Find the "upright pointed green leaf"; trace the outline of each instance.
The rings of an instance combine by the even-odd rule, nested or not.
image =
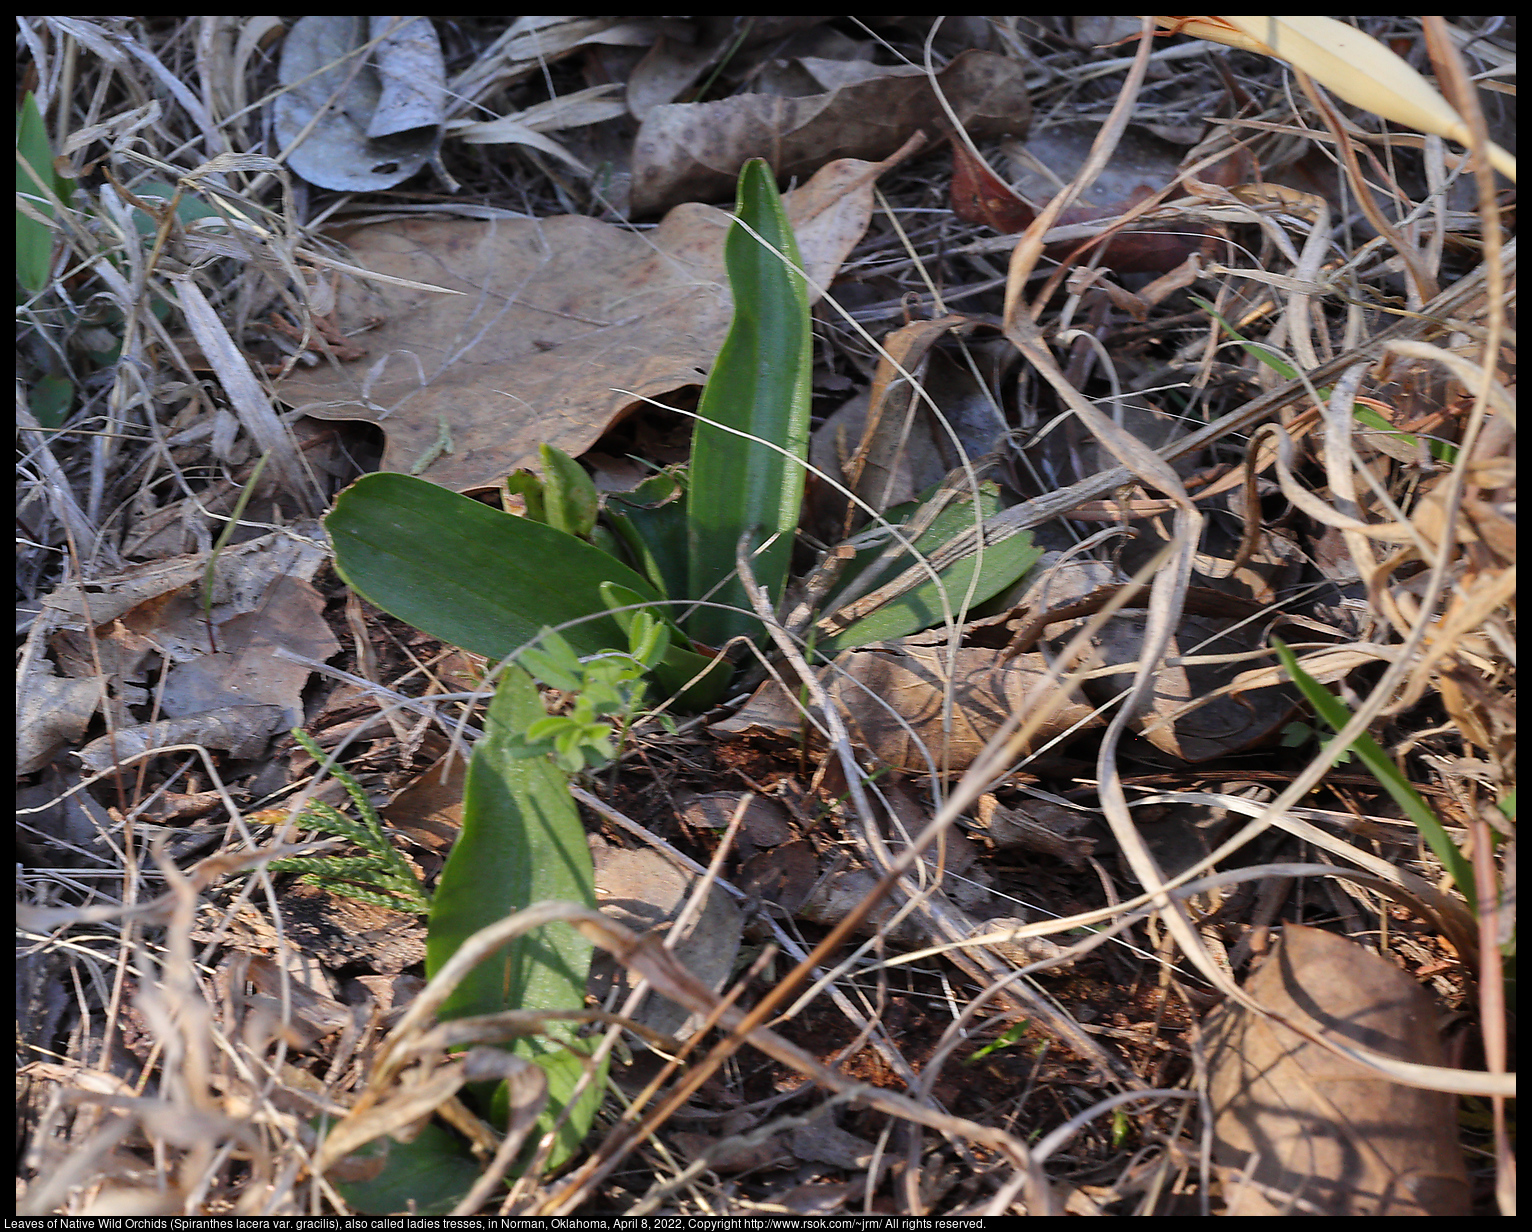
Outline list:
[[[540,446],[539,454],[543,469],[546,518],[549,525],[582,539],[588,539],[595,525],[599,501],[593,480],[574,458],[560,449],[545,443]]]
[[[1369,734],[1361,732],[1351,745],[1363,762],[1414,824],[1453,880],[1473,911],[1478,913],[1473,867],[1458,848],[1437,817],[1391,759]],[[1271,643],[1283,666],[1320,717],[1338,734],[1351,720],[1352,714],[1343,702],[1305,671],[1290,648],[1278,638],[1272,636]],[[1333,762],[1346,750],[1332,739],[1323,748]]]
[[[776,603],[784,587],[802,498],[809,429],[811,334],[806,284],[793,232],[767,163],[753,159],[741,170],[736,217],[725,243],[725,262],[734,302],[733,322],[704,389],[692,450],[688,498],[688,597],[700,598],[722,581],[711,600],[745,609],[698,608],[686,626],[696,640],[717,647],[736,634],[759,635],[762,629],[735,574],[736,547],[742,531],[753,530],[755,547],[774,534],[778,540],[752,562],[753,575]],[[739,431],[786,450],[788,455],[744,436]]]
[[[584,831],[564,775],[545,758],[514,756],[513,738],[545,714],[536,687],[524,670],[509,666],[488,712],[485,736],[475,748],[465,782],[462,829],[439,880],[432,903],[426,958],[427,976],[436,974],[471,934],[536,902],[561,899],[595,907],[593,866]],[[583,1006],[592,947],[571,925],[554,923],[518,938],[473,970],[443,1005],[440,1017],[448,1019],[500,1012],[509,1009],[576,1009]],[[538,1039],[519,1040],[514,1050],[548,1070],[551,1097],[540,1128],[547,1128],[563,1109],[576,1061],[567,1050],[586,1050],[574,1024],[552,1022]],[[581,1102],[559,1139],[561,1159],[579,1147],[600,1103],[603,1082],[597,1081]]]
[[[353,589],[385,611],[438,638],[495,660],[537,637],[542,628],[604,612],[599,587],[610,580],[651,600],[658,597],[645,579],[600,549],[541,523],[512,516],[418,478],[387,472],[366,475],[341,494],[325,523],[335,549],[337,570]],[[609,615],[563,629],[563,634],[581,654],[625,644],[622,632]]]
[[[67,205],[73,181],[58,175],[54,169],[52,150],[44,122],[31,92],[26,92],[18,109],[16,134],[17,164],[17,193],[26,199],[31,209],[43,218],[52,219],[56,212],[42,189],[48,188]],[[54,235],[50,226],[18,210],[16,216],[17,237],[16,256],[17,279],[26,294],[33,295],[46,286],[51,266]]]

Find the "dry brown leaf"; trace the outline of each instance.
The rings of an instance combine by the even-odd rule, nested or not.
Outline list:
[[[1245,1008],[1227,1004],[1212,1013],[1205,1025],[1216,1157],[1227,1169],[1229,1215],[1445,1216],[1470,1214],[1468,1183],[1456,1132],[1456,1101],[1452,1095],[1393,1084]],[[1317,929],[1288,925],[1277,951],[1246,984],[1246,991],[1271,1010],[1313,1025],[1340,1040],[1418,1064],[1445,1065],[1432,1000],[1413,980],[1390,963],[1347,939]],[[1309,1205],[1290,1206],[1285,1195]],[[1239,1178],[1249,1166],[1249,1184]]]
[[[280,397],[316,418],[371,420],[388,434],[381,469],[419,473],[458,492],[488,488],[519,467],[536,467],[538,444],[549,443],[576,457],[638,402],[702,383],[728,330],[732,309],[721,256],[730,215],[707,205],[679,205],[653,230],[642,234],[576,215],[536,220],[400,220],[351,233],[352,260],[370,270],[463,293],[444,295],[378,283],[343,282],[337,297],[339,317],[349,329],[382,318],[377,330],[358,336],[370,353],[360,361],[293,372],[277,385]],[[867,226],[872,202],[871,170],[866,163],[841,159],[785,199],[811,286],[826,286]],[[430,461],[445,429],[452,449]]]
[[[283,42],[279,70],[282,86],[271,105],[272,125],[289,167],[309,182],[328,188],[355,192],[387,190],[416,174],[438,153],[446,95],[443,53],[435,27],[426,17],[405,18],[355,15],[307,15],[296,21]]]
[[[906,325],[885,338],[869,398],[860,444],[842,469],[852,491],[880,512],[914,497],[962,464],[951,439],[955,433],[967,459],[977,459],[990,452],[1008,429],[991,390],[977,387],[967,362],[953,362],[941,344],[950,338],[972,339],[976,333],[995,335],[992,327],[956,314]],[[1013,351],[1001,339],[997,366],[1008,362]],[[946,422],[938,423],[930,408],[934,405]],[[913,377],[925,395],[921,397],[905,373]],[[982,343],[970,342],[970,352],[982,349]]]
[[[673,103],[687,89],[697,84],[708,70],[723,64],[726,59],[736,65],[749,58],[743,54],[769,43],[775,52],[785,38],[797,46],[795,35],[829,19],[823,15],[756,16],[745,20],[721,13],[714,15],[691,15],[685,27],[677,21],[668,21],[653,38],[648,51],[628,75],[626,87],[628,109],[640,122],[657,106]]]
[[[297,947],[333,971],[355,966],[380,975],[395,975],[425,959],[425,923],[416,916],[354,899],[315,885],[295,881],[282,891],[280,903],[286,937]]]
[[[768,157],[779,177],[805,177],[831,159],[849,157],[877,160],[891,155],[919,129],[932,136],[951,126],[923,68],[887,68],[881,77],[798,99],[751,93],[713,102],[656,107],[647,115],[634,145],[632,196],[634,215],[655,214],[681,201],[727,199],[732,193],[739,166],[751,157]],[[1030,102],[1020,63],[992,53],[971,50],[961,54],[936,75],[936,83],[971,137],[1024,134],[1030,122]]]
[[[80,751],[88,766],[99,771],[112,763],[113,751],[125,759],[160,744],[200,742],[247,757],[258,755],[271,735],[302,721],[302,696],[312,669],[274,654],[280,648],[313,660],[327,660],[340,649],[323,618],[323,599],[308,582],[324,559],[318,543],[283,531],[223,550],[214,575],[212,617],[219,653],[212,653],[200,592],[208,557],[202,555],[161,562],[94,583],[83,597],[77,584],[65,584],[44,601],[44,615],[59,630],[50,645],[66,676],[93,678],[96,663],[103,668],[118,730]],[[160,656],[167,661],[157,709],[169,721],[135,726],[125,705],[146,699],[142,682]],[[96,633],[94,647],[84,631],[87,610]],[[98,684],[92,684],[92,703],[104,696]]]
[[[707,1156],[707,1165],[710,1170],[726,1174],[792,1166],[796,1160],[785,1144],[782,1135],[773,1132],[760,1139],[753,1135],[718,1137],[690,1131],[672,1133],[671,1139],[684,1155],[694,1160]]]
[[[1098,840],[1086,833],[1093,821],[1093,815],[1089,812],[1066,807],[1045,799],[1023,796],[1011,807],[1003,806],[995,795],[987,793],[978,798],[977,815],[987,837],[998,849],[1021,848],[1050,855],[1071,867],[1081,868],[1095,852]]]
[[[463,794],[468,763],[465,758],[450,751],[398,792],[379,813],[388,826],[418,846],[415,855],[427,884],[431,884],[440,871],[461,827]]]
[[[998,648],[960,648],[953,653],[943,645],[927,645],[908,639],[872,645],[843,653],[836,660],[830,691],[842,710],[852,739],[872,752],[881,764],[919,774],[931,772],[933,762],[943,773],[966,770],[1009,716],[1038,707],[1037,689],[1049,670],[1040,654],[1023,654],[1003,663]],[[1075,735],[1102,724],[1089,705],[1066,701],[1033,737],[1032,749],[1075,727]],[[952,685],[951,729],[944,731],[944,694],[949,678]]]
[[[596,895],[604,913],[636,932],[669,933],[695,888],[698,879],[653,850],[593,847]],[[711,886],[701,911],[671,948],[677,959],[710,989],[721,990],[730,975],[740,942],[743,925],[739,909],[723,889]],[[661,1033],[683,1039],[696,1032],[702,1020],[682,1007],[653,993],[636,1015],[636,1021]],[[615,980],[622,988],[623,996],[637,984],[637,976],[632,976],[604,950],[598,950],[591,961],[591,990],[603,1003]]]
[[[33,669],[25,673],[18,683],[17,712],[16,774],[27,775],[43,768],[60,752],[75,745],[94,717],[105,691],[106,677],[62,678],[50,670],[44,662],[34,660]]]
[[[1086,259],[1114,272],[1162,274],[1181,265],[1189,255],[1202,249],[1211,232],[1204,224],[1182,221],[1157,227],[1122,229],[1104,243],[1094,244],[1078,238],[1047,245],[1043,251],[1051,260],[1072,263]],[[1027,229],[1036,217],[1037,209],[1015,192],[963,143],[954,143],[950,195],[952,211],[958,218],[1010,235]],[[1054,227],[1072,226],[1114,218],[1176,179],[1179,169],[1176,159],[1132,156],[1138,151],[1128,149],[1093,185],[1092,199],[1103,203],[1072,206],[1060,213]],[[1056,126],[1027,144],[1029,155],[1053,174],[1067,174],[1068,162],[1083,162],[1095,130],[1088,126]],[[1157,153],[1164,143],[1140,134],[1138,144]],[[1072,144],[1064,158],[1054,149],[1078,132],[1081,139]],[[1033,185],[1041,197],[1051,197],[1056,183]],[[1109,193],[1115,187],[1122,195],[1114,200]]]
[[[1049,670],[1041,655],[1023,654],[1003,663],[999,648],[958,648],[954,658],[944,645],[924,645],[913,639],[902,639],[843,652],[824,678],[853,739],[887,766],[916,774],[960,772],[968,767],[1011,713],[1037,706],[1034,690]],[[755,736],[798,740],[806,724],[801,707],[773,681],[767,681],[733,717],[711,725],[710,730],[724,737]],[[1066,701],[1033,737],[1033,749],[1075,728],[1070,738],[1103,724],[1088,705]],[[951,730],[944,733],[944,690],[949,675],[953,683]]]
[[[1132,726],[1159,749],[1195,764],[1269,741],[1291,718],[1298,702],[1292,685],[1242,691],[1238,696],[1212,696],[1235,680],[1241,665],[1226,663],[1162,664],[1156,673],[1150,708],[1132,720]],[[1167,656],[1217,656],[1257,649],[1262,628],[1243,614],[1229,616],[1184,614],[1166,649]],[[1146,612],[1132,611],[1113,616],[1094,639],[1103,665],[1132,665],[1139,661],[1148,617]],[[1115,675],[1087,679],[1082,690],[1101,706],[1112,703],[1126,685],[1127,676]],[[1234,607],[1239,601],[1225,595],[1208,599],[1209,604]],[[1072,633],[1072,628],[1052,641],[1059,649]]]
[[[283,729],[303,722],[302,695],[313,669],[273,653],[279,648],[321,663],[337,654],[342,649],[323,618],[325,600],[311,584],[301,578],[279,577],[269,585],[261,608],[219,623],[217,629],[219,653],[198,655],[169,669],[161,697],[161,711],[172,719],[229,705],[273,704],[280,707]],[[154,630],[136,630],[144,638],[153,638]]]

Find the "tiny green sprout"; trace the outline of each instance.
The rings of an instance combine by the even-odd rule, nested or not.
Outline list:
[[[1111,1144],[1114,1149],[1120,1149],[1126,1142],[1130,1133],[1131,1125],[1128,1117],[1122,1108],[1118,1107],[1113,1110],[1111,1134]]]
[[[1320,734],[1310,725],[1301,721],[1294,721],[1284,727],[1281,744],[1285,747],[1296,748],[1321,740]],[[1336,760],[1336,764],[1344,764],[1352,760],[1352,753],[1348,750],[1340,755]]]
[[[549,716],[530,722],[511,747],[513,757],[549,756],[566,773],[577,774],[597,770],[616,759],[618,746],[645,694],[644,674],[665,655],[665,626],[646,612],[637,612],[628,625],[629,651],[610,651],[581,658],[567,640],[551,629],[544,629],[537,645],[521,652],[520,664],[535,678],[569,696],[570,706],[568,713]]]
[[[994,1040],[977,1050],[962,1063],[966,1066],[972,1066],[990,1054],[1011,1046],[1019,1042],[1027,1027],[1029,1020],[1023,1019],[1010,1027]]]

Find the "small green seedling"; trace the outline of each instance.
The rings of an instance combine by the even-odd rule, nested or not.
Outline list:
[[[302,881],[357,900],[403,912],[425,915],[430,911],[430,897],[407,862],[387,836],[378,813],[358,781],[328,755],[309,734],[295,727],[290,734],[320,765],[341,783],[363,819],[360,825],[324,802],[311,801],[304,806],[295,820],[296,826],[347,839],[364,850],[366,855],[295,857],[271,861],[268,866],[274,872],[298,872]]]
[[[966,1066],[972,1066],[991,1054],[1016,1044],[1021,1041],[1030,1020],[1022,1019],[1008,1028],[994,1040],[977,1050],[962,1063]]]
[[[601,768],[612,761],[634,715],[640,708],[646,691],[645,674],[657,664],[664,652],[665,629],[660,621],[646,612],[638,612],[630,623],[628,652],[605,652],[582,659],[566,639],[551,629],[544,629],[536,646],[523,651],[519,657],[520,664],[536,679],[570,696],[572,706],[568,714],[552,715],[533,721],[513,745],[518,756],[550,755],[559,767],[571,775]]]

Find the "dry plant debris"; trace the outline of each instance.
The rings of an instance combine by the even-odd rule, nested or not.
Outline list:
[[[337,1184],[382,1167],[315,1135],[321,1115],[398,1144],[416,1131],[470,1142],[459,1209],[517,1214],[1511,1212],[1514,1090],[1515,384],[1515,25],[1499,18],[1348,18],[1347,83],[1331,83],[1310,19],[1164,18],[1151,41],[1137,18],[380,18],[342,30],[239,17],[20,17],[17,61],[48,155],[18,174],[18,258],[18,1210],[29,1215],[316,1214],[346,1209]],[[809,599],[841,598],[821,637],[922,566],[832,581],[838,544],[881,545],[836,484],[888,512],[938,483],[983,482],[996,511],[953,550],[1029,530],[1046,553],[1025,584],[984,611],[811,670],[787,654],[752,702],[673,733],[642,723],[617,774],[575,789],[633,925],[694,910],[695,961],[593,916],[582,925],[655,992],[584,1156],[564,1174],[502,1182],[518,1145],[456,1096],[492,1048],[458,1059],[418,974],[423,925],[262,871],[268,860],[315,848],[293,822],[304,799],[345,800],[283,732],[300,722],[370,790],[410,864],[431,884],[457,827],[462,740],[475,737],[486,665],[363,607],[326,568],[319,515],[359,472],[393,468],[495,500],[503,478],[554,441],[617,492],[684,455],[691,395],[714,358],[730,309],[717,252],[736,168],[751,155],[775,158],[815,289],[815,452],[801,535]],[[1373,774],[1321,751],[1328,736],[1271,654],[1275,634],[1373,737],[1472,864],[1476,914]],[[518,1119],[539,1104],[535,1080],[516,1070]]]

